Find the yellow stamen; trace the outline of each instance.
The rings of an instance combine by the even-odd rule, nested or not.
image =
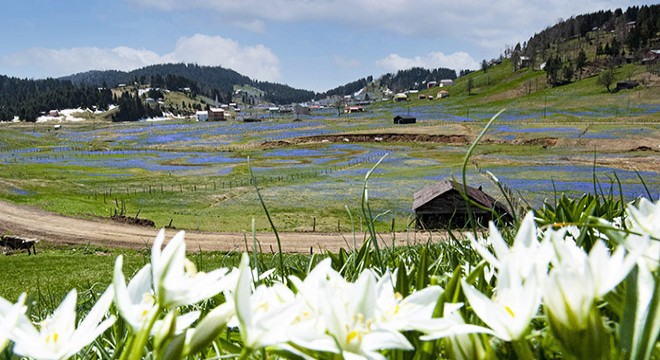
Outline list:
[[[353,342],[355,340],[357,340],[357,342],[361,342],[362,340],[362,336],[360,332],[356,330],[353,330],[348,334],[346,338],[346,342],[349,344]]]

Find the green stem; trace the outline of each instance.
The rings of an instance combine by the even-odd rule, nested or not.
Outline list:
[[[249,355],[250,355],[251,351],[248,347],[243,347],[243,348],[240,355],[239,360],[243,360],[248,359]]]
[[[374,249],[379,266],[382,273],[386,272],[383,264],[379,247],[377,235],[375,229],[374,223],[375,219],[373,218],[369,204],[368,193],[368,184],[369,178],[374,171],[385,158],[389,154],[385,154],[367,173],[365,177],[363,189],[361,206],[363,215],[365,218],[367,226]]]
[[[283,283],[286,283],[286,278],[287,274],[285,266],[284,267],[283,252],[281,242],[279,235],[262,197],[258,187],[257,180],[252,170],[249,157],[248,158],[248,169],[254,185],[258,198],[260,202],[274,234],[276,239],[277,244],[281,278]]]
[[[534,360],[535,358],[531,348],[529,344],[526,340],[522,339],[520,340],[516,340],[512,341],[512,344],[515,351],[518,357],[518,359],[523,360]]]
[[[470,207],[471,204],[479,207],[479,205],[471,200],[467,194],[467,180],[466,178],[467,166],[469,159],[471,156],[478,143],[485,134],[489,128],[492,124],[505,109],[502,109],[491,118],[471,145],[468,150],[464,159],[461,172],[462,174],[462,180],[463,184],[462,195],[466,203],[466,208],[470,225],[472,228],[475,239],[478,238],[476,222],[473,216],[472,211]],[[484,209],[487,210],[491,209]]]
[[[161,310],[160,306],[159,304],[157,308],[152,316],[146,328],[141,329],[137,336],[133,340],[131,347],[130,355],[129,359],[134,360],[138,360],[142,359],[143,352],[147,342],[149,340],[151,331]]]
[[[125,345],[125,348],[123,349],[131,349],[135,339],[135,336],[131,336],[130,338]],[[127,360],[129,355],[130,351],[123,351],[121,356],[120,359],[121,360]]]

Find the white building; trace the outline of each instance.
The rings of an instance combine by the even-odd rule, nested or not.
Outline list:
[[[196,117],[198,121],[207,121],[208,119],[208,111],[197,111],[196,113]]]

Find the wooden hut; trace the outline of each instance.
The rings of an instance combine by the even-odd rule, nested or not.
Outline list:
[[[224,109],[221,108],[211,107],[208,110],[207,114],[208,114],[207,120],[210,121],[225,121],[226,119],[226,115]]]
[[[463,185],[452,180],[444,180],[420,190],[414,193],[413,209],[416,215],[416,227],[426,229],[453,228],[463,228],[470,225],[466,204],[462,195]],[[485,225],[496,217],[507,222],[511,218],[506,207],[480,189],[467,186],[467,194],[470,199],[489,209],[495,210],[497,217],[492,212],[481,209],[475,206],[469,206],[476,221],[480,224]]]
[[[393,122],[395,124],[411,124],[416,123],[416,118],[414,117],[405,117],[398,115],[394,117]]]

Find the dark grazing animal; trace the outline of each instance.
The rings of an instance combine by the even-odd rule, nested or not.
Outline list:
[[[29,255],[34,254],[36,255],[36,251],[35,244],[39,241],[36,239],[31,239],[15,236],[4,235],[0,237],[0,246],[4,246],[14,250],[21,250],[26,249]]]

